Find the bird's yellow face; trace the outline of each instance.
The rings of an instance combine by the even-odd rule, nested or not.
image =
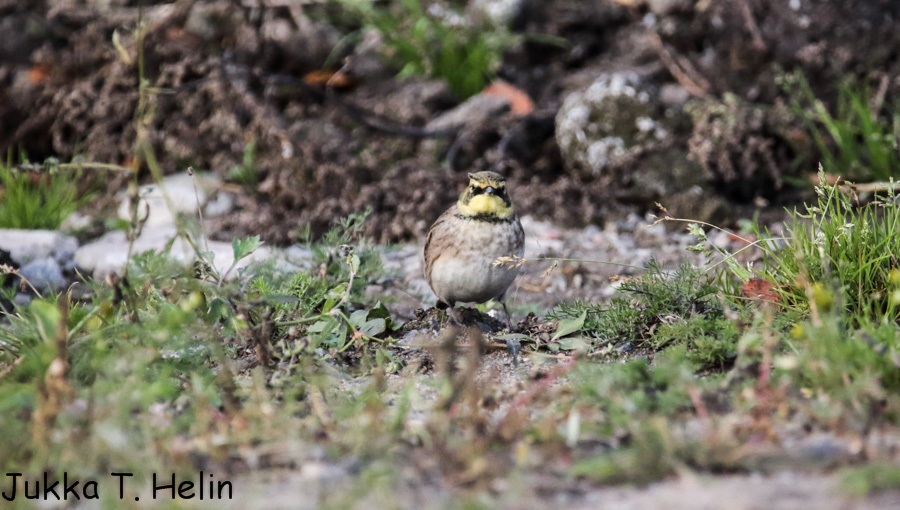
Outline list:
[[[459,211],[464,216],[489,220],[505,220],[513,217],[514,209],[506,188],[505,178],[495,172],[485,171],[469,175],[469,184],[461,195],[457,204]]]

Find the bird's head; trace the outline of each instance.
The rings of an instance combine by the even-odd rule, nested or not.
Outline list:
[[[459,198],[457,205],[461,214],[470,217],[478,217],[488,219],[508,219],[513,215],[514,209],[506,188],[506,179],[496,172],[488,171],[474,173],[470,173],[468,185]]]

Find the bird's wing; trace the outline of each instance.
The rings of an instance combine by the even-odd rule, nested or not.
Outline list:
[[[515,242],[516,248],[516,255],[520,257],[524,256],[525,233],[520,221],[517,216],[514,223],[517,229]]]
[[[424,249],[425,267],[425,276],[430,286],[432,279],[431,274],[434,263],[440,258],[441,253],[437,247],[442,246],[447,247],[446,242],[441,242],[451,233],[448,229],[440,228],[442,226],[457,213],[457,206],[453,205],[440,216],[438,218],[431,227],[427,235]]]

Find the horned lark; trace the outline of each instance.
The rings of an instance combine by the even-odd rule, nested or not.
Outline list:
[[[453,308],[459,302],[483,303],[493,299],[501,303],[506,314],[507,324],[511,326],[505,299],[507,290],[517,275],[519,269],[493,263],[500,257],[522,256],[524,248],[524,233],[507,191],[505,178],[494,172],[484,171],[469,175],[469,183],[457,202],[441,215],[432,226],[427,236],[424,252],[426,278],[440,302],[449,306],[451,317],[460,322]]]

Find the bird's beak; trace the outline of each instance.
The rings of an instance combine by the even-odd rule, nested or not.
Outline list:
[[[492,196],[496,194],[496,189],[493,187],[489,186],[484,189],[485,194]]]

